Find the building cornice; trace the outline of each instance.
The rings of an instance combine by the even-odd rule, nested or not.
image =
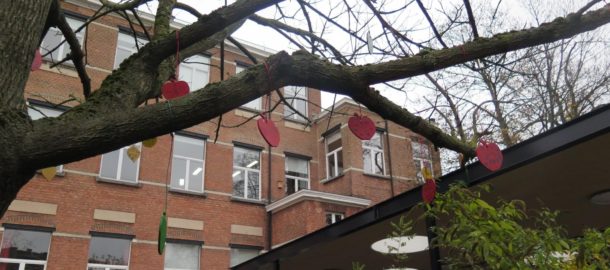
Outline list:
[[[317,201],[330,203],[349,206],[360,207],[367,207],[371,204],[371,200],[354,197],[336,194],[317,191],[309,190],[301,190],[266,206],[267,212],[275,213],[303,201]]]

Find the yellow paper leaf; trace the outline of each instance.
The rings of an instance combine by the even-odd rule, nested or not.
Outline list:
[[[426,179],[433,179],[432,174],[428,167],[424,167],[422,170],[422,174],[425,180]]]
[[[48,180],[52,180],[55,175],[56,175],[57,169],[56,167],[49,167],[41,170],[41,174]]]
[[[135,163],[140,156],[140,152],[141,153],[137,146],[133,145],[128,148],[127,153],[128,157]]]
[[[152,138],[145,140],[142,142],[143,146],[150,148],[157,144],[157,138],[155,137],[153,138]]]

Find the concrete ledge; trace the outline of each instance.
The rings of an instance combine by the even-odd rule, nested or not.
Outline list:
[[[308,126],[304,123],[300,123],[284,119],[284,125],[285,127],[294,129],[302,131],[308,132],[311,130],[309,126]]]
[[[136,217],[135,213],[116,211],[99,209],[95,209],[94,212],[94,219],[99,220],[110,221],[128,223],[135,223],[135,217]]]
[[[204,225],[204,221],[186,219],[178,218],[168,217],[168,227],[185,229],[196,230],[203,230]]]
[[[238,108],[233,111],[235,111],[235,115],[247,118],[255,117],[253,118],[256,120],[261,117],[256,115],[260,114],[258,113],[240,108]]]
[[[21,200],[14,200],[9,206],[8,210],[13,211],[21,212],[34,213],[52,215],[56,215],[57,208],[56,204],[45,203],[29,201]]]
[[[367,207],[371,204],[370,200],[361,198],[317,191],[309,190],[301,190],[283,198],[267,206],[266,211],[274,213],[298,203],[306,200],[326,202],[329,203],[349,206],[358,207]]]
[[[238,234],[248,235],[257,236],[263,236],[263,232],[262,227],[247,226],[243,225],[232,224],[231,227],[231,233]]]

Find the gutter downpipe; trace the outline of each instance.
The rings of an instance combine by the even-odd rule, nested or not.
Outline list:
[[[385,128],[386,132],[386,138],[388,153],[389,176],[390,178],[391,198],[395,196],[394,187],[394,181],[392,167],[392,159],[390,143],[389,130],[388,125],[388,121],[384,119]]]

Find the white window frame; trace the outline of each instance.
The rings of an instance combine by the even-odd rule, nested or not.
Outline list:
[[[44,232],[49,234],[49,245],[47,249],[47,260],[38,260],[22,259],[4,258],[0,258],[0,263],[6,263],[19,264],[19,266],[18,270],[25,270],[26,265],[43,265],[44,269],[46,269],[48,257],[50,254],[50,250],[51,242],[53,237],[51,232]],[[4,230],[2,239],[0,239],[0,250],[2,250],[2,246],[4,235],[5,237],[6,230]],[[24,231],[31,231],[33,230],[13,229],[11,227],[11,230]]]
[[[61,110],[33,104],[30,104],[30,102],[27,102],[28,106],[28,113],[30,116],[31,120],[36,120],[44,118],[57,117],[61,115],[65,111]],[[64,165],[62,164],[56,166],[56,175],[61,175],[65,172],[62,170],[64,169]],[[35,111],[43,116],[40,117],[32,117],[30,110]]]
[[[126,266],[120,265],[109,265],[105,264],[87,263],[87,270],[91,268],[104,268],[104,270],[128,270],[131,262],[131,257],[132,245],[133,241],[129,241],[129,254],[128,263]],[[106,238],[112,238],[114,237],[100,236],[92,236],[91,239],[93,239],[93,237]],[[89,255],[88,253],[87,262],[89,259]],[[91,245],[91,241],[88,244]],[[125,239],[123,238],[117,238],[120,239]],[[89,245],[89,250],[91,248]],[[130,239],[126,239],[124,240],[128,240]]]
[[[249,110],[262,111],[262,97],[259,97],[251,101],[240,106],[240,108]],[[236,65],[236,74],[237,74],[245,70],[247,68],[240,65]]]
[[[180,64],[180,71],[186,68],[193,70],[193,76],[195,73],[195,71],[200,71],[206,74],[203,78],[197,78],[193,77],[188,79],[184,77],[182,72],[179,73],[179,80],[185,81],[188,83],[190,92],[192,92],[201,89],[201,88],[196,89],[193,87],[192,82],[196,79],[204,79],[205,83],[203,84],[202,89],[204,87],[209,83],[210,67],[210,57],[205,55],[197,54],[183,60]]]
[[[201,265],[201,245],[195,244],[190,244],[171,242],[167,242],[166,245],[166,250],[169,246],[169,244],[174,244],[191,245],[197,247],[198,247],[198,256],[197,265],[196,269],[200,269]],[[165,264],[165,256],[164,259],[164,270],[191,270],[187,268],[178,268],[166,267]]]
[[[327,179],[329,179],[337,177],[342,173],[342,171],[340,172],[338,167],[338,154],[340,151],[342,156],[342,154],[343,142],[340,129],[332,134],[329,135],[324,138],[325,144],[325,150],[326,154],[325,157],[326,169],[326,173]],[[335,142],[333,141],[340,138],[341,142],[341,146],[338,148],[330,152],[328,151],[329,142]],[[329,156],[333,156],[333,160],[335,171],[335,175],[331,177],[330,170],[330,165],[328,161]]]
[[[343,213],[333,212],[326,212],[326,214],[325,219],[329,214],[331,217],[331,223],[326,225],[330,225],[335,223],[341,220],[345,219],[345,215]],[[341,217],[341,219],[339,220],[337,220],[337,217]]]
[[[182,137],[187,140],[194,140],[201,141],[203,146],[203,159],[200,159],[189,157],[177,155],[174,153],[175,149],[175,144],[172,153],[172,159],[174,158],[186,160],[186,168],[185,166],[186,174],[185,172],[186,177],[185,182],[184,189],[177,187],[171,185],[171,178],[170,181],[170,188],[176,190],[182,190],[186,191],[191,192],[203,193],[204,189],[205,181],[205,162],[207,149],[206,140],[204,139],[194,138],[189,136],[185,136],[178,134],[174,134],[174,145],[178,139],[179,141]],[[201,180],[201,190],[189,190],[188,187],[191,180],[190,169],[190,165],[191,161],[198,161],[202,163]],[[174,163],[172,161],[172,170]]]
[[[252,200],[254,199],[248,197],[248,172],[254,172],[258,173],[258,198],[255,200],[261,200],[262,190],[262,184],[261,173],[262,165],[261,161],[262,159],[261,150],[249,148],[245,147],[235,146],[233,151],[240,151],[244,150],[257,152],[258,154],[259,169],[254,169],[240,166],[236,166],[234,159],[233,162],[233,168],[232,173],[235,169],[244,170],[244,194],[243,199]],[[232,194],[233,197],[242,198],[242,197]]]
[[[148,40],[139,37],[134,33],[127,33],[119,31],[118,33],[117,40],[117,46],[115,50],[114,69],[115,69],[119,68],[120,64],[129,57],[129,56],[121,61],[122,62],[117,62],[117,56],[118,58],[117,50],[122,49],[131,52],[130,56],[135,53],[139,52],[138,51],[137,47],[138,49],[140,42],[142,47],[147,44]],[[121,38],[121,36],[126,36],[132,43],[133,47],[128,47],[121,45],[119,41]],[[134,46],[137,38],[138,44],[138,46]],[[134,37],[135,34],[135,39]]]
[[[376,160],[377,162],[376,156],[379,152],[381,155],[381,164],[382,170],[381,175],[385,175],[386,173],[385,158],[383,138],[384,133],[380,131],[376,131],[374,136],[379,136],[379,140],[381,149],[367,145],[367,142],[370,142],[375,137],[371,138],[371,140],[362,142],[363,154],[363,169],[367,174],[380,175],[372,171],[370,172],[366,171],[366,166],[364,156],[364,151],[365,149],[369,150],[369,156],[371,163],[371,168],[373,169],[377,167]]]
[[[52,48],[45,48],[45,40],[48,35],[56,35],[61,36],[61,42],[64,42],[58,47],[55,51],[59,56],[63,56],[66,50],[70,50],[69,44],[65,41],[61,30],[55,27],[51,27],[43,39],[40,46],[42,55],[47,54]],[[79,27],[85,23],[85,21],[74,17],[66,16],[66,20],[71,27],[78,25],[78,27],[71,29],[74,31]],[[85,39],[86,26],[85,28],[77,33],[75,32],[78,41],[81,48]],[[63,59],[53,59],[52,57],[52,53],[48,55],[43,59],[49,60],[55,62],[59,61]],[[67,61],[62,64],[73,65],[73,61]]]
[[[430,172],[433,178],[434,176],[433,163],[431,157],[432,155],[431,150],[428,144],[422,143],[415,141],[411,141],[411,146],[413,154],[413,160],[415,167],[419,167],[419,172],[416,172],[416,180],[420,182],[421,183],[425,183],[425,179],[423,177],[423,170],[425,162],[428,162],[430,165]],[[428,152],[430,155],[430,159],[428,159],[421,157],[416,156],[415,149],[417,143],[420,147],[424,147],[428,148]]]
[[[122,170],[122,163],[124,156],[124,151],[126,151],[133,145],[129,145],[113,151],[110,152],[119,151],[119,156],[117,164],[116,163],[117,169],[117,173],[115,178],[110,178],[103,176],[101,176],[101,172],[104,165],[104,160],[103,155],[107,154],[106,153],[102,155],[100,163],[100,168],[99,177],[103,179],[108,179],[114,181],[132,184],[137,184],[139,181],[139,172],[141,156],[136,160],[136,178],[133,182],[128,180],[120,179],[121,174]],[[137,144],[132,144],[135,145],[140,151],[142,150],[141,143],[135,143]]]
[[[288,179],[293,179],[294,181],[294,193],[295,193],[299,191],[300,191],[299,186],[299,181],[303,181],[307,183],[307,189],[311,189],[310,184],[310,169],[309,160],[301,158],[290,156],[286,156],[285,163],[285,167],[286,189],[286,194],[289,194],[288,191]],[[296,159],[301,160],[306,162],[307,166],[307,178],[290,175],[287,174],[288,168],[288,159]]]
[[[304,111],[300,111],[298,112],[307,117],[308,117],[308,92],[309,92],[307,87],[293,86],[285,86],[284,89],[284,97],[289,104],[294,107],[296,102],[304,101],[305,106]],[[284,105],[284,115],[285,119],[293,120],[298,121],[307,121],[304,119],[298,114],[288,107],[289,106]],[[298,97],[300,99],[294,99]]]

